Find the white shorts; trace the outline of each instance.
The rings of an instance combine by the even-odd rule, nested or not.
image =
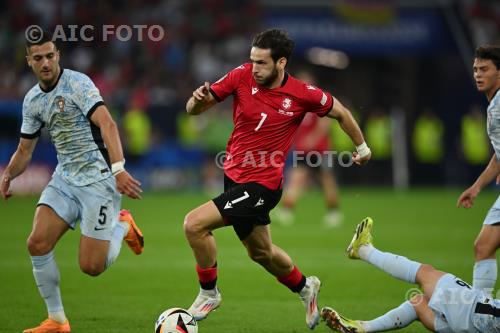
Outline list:
[[[484,220],[483,225],[491,225],[500,224],[500,195],[488,212]]]
[[[428,305],[433,311],[435,315],[435,331],[441,333],[482,333],[475,328],[472,322],[472,317],[478,299],[482,296],[481,292],[473,289],[468,284],[451,274],[446,274],[439,279],[433,293]]]
[[[482,332],[493,332],[497,333],[500,332],[500,299],[492,299],[488,295],[484,295],[482,299],[476,304],[475,313],[473,314],[472,321],[475,327],[479,329]]]
[[[37,205],[45,205],[51,208],[68,224],[71,229],[75,229],[77,220],[80,220],[80,226],[82,235],[99,240],[110,240],[113,229],[117,221],[121,203],[121,196],[116,188],[115,177],[110,177],[92,184],[84,186],[77,186],[71,185],[66,182],[58,175],[55,172],[52,179],[42,193]]]

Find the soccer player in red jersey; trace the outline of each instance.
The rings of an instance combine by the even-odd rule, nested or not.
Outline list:
[[[233,95],[233,114],[234,128],[227,145],[227,155],[224,163],[225,181],[225,191],[219,196],[194,209],[185,216],[184,230],[197,262],[196,268],[201,288],[197,297],[189,309],[197,320],[202,320],[221,303],[221,296],[216,286],[217,275],[216,244],[212,232],[216,229],[231,225],[246,248],[251,259],[257,262],[282,283],[298,294],[306,309],[306,323],[312,330],[320,320],[316,299],[321,284],[317,277],[305,277],[294,264],[286,252],[271,242],[269,211],[280,201],[285,159],[298,127],[307,112],[336,119],[358,149],[353,154],[353,161],[358,164],[364,164],[371,158],[371,152],[364,140],[361,130],[349,111],[327,92],[298,80],[288,74],[285,70],[295,44],[283,30],[271,29],[258,34],[253,40],[250,56],[250,62],[237,67],[212,85],[207,82],[194,91],[186,106],[187,114],[198,115],[229,96]]]

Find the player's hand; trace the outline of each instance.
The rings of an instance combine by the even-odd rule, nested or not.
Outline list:
[[[1,195],[4,200],[8,200],[12,195],[13,194],[9,191],[10,185],[11,178],[7,175],[3,175],[1,179],[0,190]]]
[[[128,196],[133,199],[141,199],[142,190],[140,186],[141,184],[138,180],[134,179],[127,171],[124,171],[119,173],[115,176],[117,189],[120,193]]]
[[[467,208],[467,209],[472,207],[474,203],[474,199],[476,198],[480,191],[481,190],[475,187],[476,186],[472,186],[466,190],[462,193],[458,199],[457,204],[458,208],[462,207]]]
[[[499,185],[500,183],[500,173],[496,178],[496,185]]]
[[[209,92],[210,84],[207,80],[205,83],[194,91],[193,92],[193,96],[195,100],[195,101],[200,102],[207,101],[208,96]]]
[[[357,152],[353,152],[352,156],[353,160],[353,162],[357,164],[358,165],[363,165],[367,163],[371,158],[371,152],[367,155],[363,157],[360,156]]]

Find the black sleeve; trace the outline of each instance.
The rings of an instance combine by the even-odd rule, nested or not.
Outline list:
[[[96,102],[90,109],[87,114],[87,117],[90,121],[90,119],[92,115],[96,110],[99,106],[104,105],[106,104],[102,101],[98,101],[100,102]]]

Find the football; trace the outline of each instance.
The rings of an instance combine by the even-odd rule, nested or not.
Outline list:
[[[159,317],[156,322],[155,327],[155,333],[198,333],[198,328],[197,323],[194,317],[190,313],[185,310],[181,308],[172,308],[164,311]]]

